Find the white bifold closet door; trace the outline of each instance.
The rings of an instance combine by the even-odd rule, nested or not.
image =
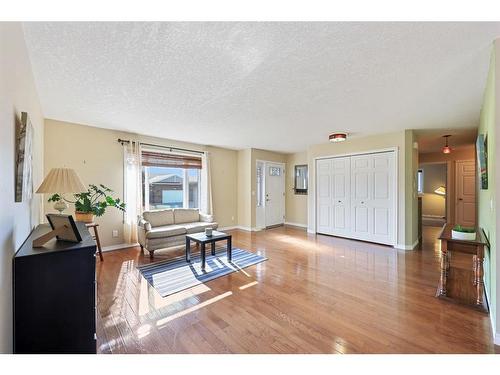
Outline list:
[[[349,236],[351,223],[350,222],[350,186],[351,182],[350,175],[350,157],[344,157],[342,158],[326,159],[318,160],[317,168],[318,178],[318,232]]]
[[[395,190],[395,152],[382,152],[377,153],[317,160],[317,232],[385,244],[395,244],[395,222],[394,218],[396,197]]]

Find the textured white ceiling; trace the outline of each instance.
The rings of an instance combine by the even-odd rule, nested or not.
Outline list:
[[[463,128],[477,125],[489,61],[491,43],[500,33],[500,23],[195,23],[24,23],[24,29],[43,110],[46,117],[55,119],[203,144],[222,146],[238,149],[252,147],[287,152],[306,150],[308,145],[325,142],[330,132],[341,130],[358,136],[409,128]]]

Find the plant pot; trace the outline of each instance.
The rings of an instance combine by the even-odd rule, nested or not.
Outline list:
[[[455,239],[467,241],[474,241],[476,238],[476,234],[475,232],[471,233],[463,232],[452,230],[452,238]]]
[[[76,211],[75,214],[76,221],[78,221],[86,223],[92,223],[94,220],[94,214],[92,213],[82,212]]]

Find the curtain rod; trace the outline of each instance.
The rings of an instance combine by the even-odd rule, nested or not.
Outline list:
[[[200,154],[204,154],[206,152],[194,150],[168,146],[147,143],[138,142],[142,145],[155,147],[167,149],[171,151],[174,150],[182,151]],[[117,141],[122,144],[128,143],[132,142],[129,140],[125,140],[118,138]]]

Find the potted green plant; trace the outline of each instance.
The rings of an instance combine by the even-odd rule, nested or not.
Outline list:
[[[463,227],[460,225],[455,225],[453,229],[452,230],[452,238],[455,239],[473,241],[476,239],[476,232],[475,228]]]
[[[71,201],[66,199],[59,194],[55,194],[50,197],[48,201],[51,202],[58,202],[64,199],[66,201],[75,205],[75,215],[76,221],[81,221],[87,223],[94,222],[94,216],[102,216],[106,211],[107,207],[114,207],[122,211],[125,211],[125,203],[118,198],[113,198],[111,195],[114,191],[101,184],[99,186],[90,184],[87,192],[85,192],[74,194],[76,201]]]

